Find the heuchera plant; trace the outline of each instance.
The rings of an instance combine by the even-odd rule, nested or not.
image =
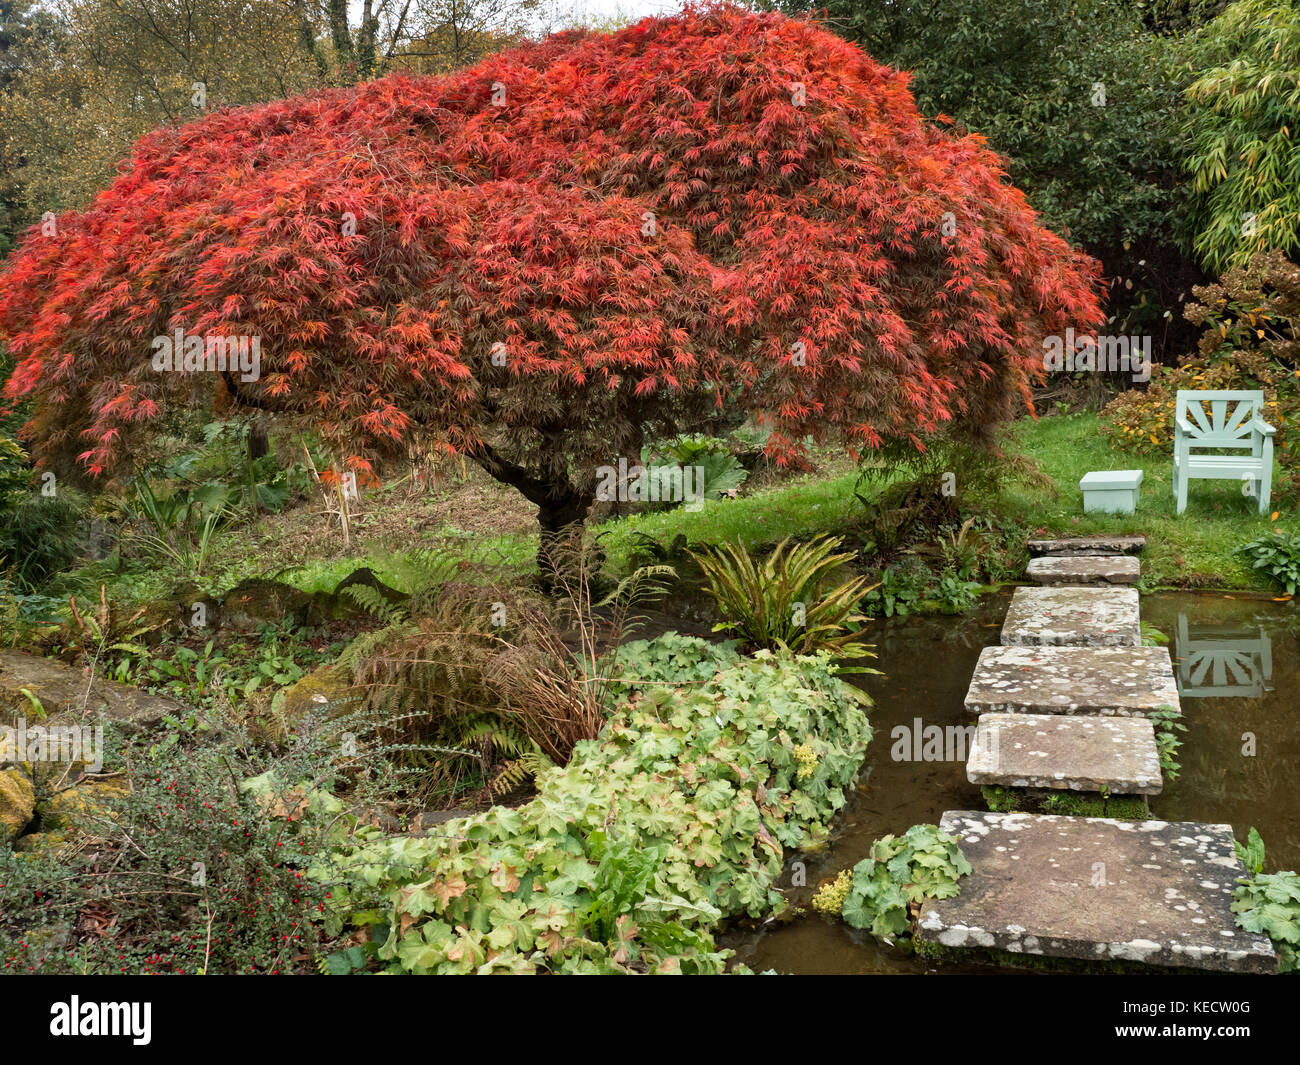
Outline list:
[[[537,797],[518,809],[500,807],[438,826],[437,834],[376,839],[346,852],[319,856],[309,875],[331,887],[326,930],[336,935],[347,925],[373,925],[372,951],[390,972],[719,972],[726,958],[711,937],[724,916],[766,916],[786,904],[776,885],[789,851],[825,841],[831,819],[842,808],[872,733],[864,708],[870,700],[834,675],[830,657],[763,653],[743,659],[724,646],[714,658],[706,641],[669,634],[621,658],[619,705],[599,739],[579,743],[569,764],[539,776]],[[701,662],[715,662],[707,680],[700,676]]]

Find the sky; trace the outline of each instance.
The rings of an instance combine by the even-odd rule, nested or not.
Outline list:
[[[630,17],[634,20],[652,14],[665,14],[680,10],[683,0],[572,0],[572,5],[575,11],[585,11],[596,18],[605,18],[620,14]]]

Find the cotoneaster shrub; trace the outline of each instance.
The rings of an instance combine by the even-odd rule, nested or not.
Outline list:
[[[327,768],[331,752],[323,740],[302,742],[274,759],[255,749],[244,734],[226,732],[217,744],[183,724],[160,744],[110,727],[103,748],[123,771],[104,784],[53,794],[60,774],[37,775],[39,832],[0,846],[0,972],[48,974],[273,974],[311,971],[321,928],[315,917],[326,902],[325,891],[304,876],[310,857],[326,847],[343,805],[322,791],[306,792],[295,780]],[[240,777],[269,766],[265,774],[245,785]]]
[[[569,765],[541,775],[536,798],[519,809],[500,808],[443,824],[427,838],[378,839],[313,867],[312,878],[329,885],[334,903],[327,931],[340,932],[351,923],[374,928],[375,955],[387,971],[420,973],[721,971],[726,956],[713,946],[711,931],[723,916],[769,914],[785,904],[775,885],[788,851],[821,840],[856,774],[871,733],[861,695],[835,676],[828,655],[759,654],[743,660],[724,647],[719,668],[703,680],[699,666],[710,645],[669,635],[681,664],[635,647],[624,659],[625,699],[598,740],[580,743]],[[630,671],[641,660],[655,663],[647,680],[632,678]],[[688,642],[697,654],[681,654]]]

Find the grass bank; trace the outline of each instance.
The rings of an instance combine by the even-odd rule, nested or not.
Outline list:
[[[1268,515],[1260,516],[1235,482],[1193,481],[1185,515],[1174,514],[1171,456],[1145,457],[1119,451],[1101,433],[1099,416],[1084,412],[1017,421],[1004,431],[1004,447],[1009,457],[1030,459],[1052,484],[1010,472],[1017,464],[1010,460],[994,496],[961,501],[963,511],[984,513],[1007,534],[1000,549],[1008,555],[1008,571],[1018,573],[1021,562],[1008,553],[1024,536],[1141,533],[1148,539],[1143,559],[1144,587],[1275,591],[1235,553],[1240,546],[1269,529],[1294,527],[1296,499],[1275,490]],[[438,544],[471,559],[496,561],[525,574],[532,570],[538,543],[530,506],[506,488],[473,476],[409,500],[387,487],[370,500],[351,549],[343,546],[336,531],[323,534],[321,514],[306,506],[261,519],[253,531],[243,525],[222,534],[208,576],[199,583],[217,593],[247,576],[276,576],[307,591],[327,591],[359,566],[371,566],[381,578],[401,588],[400,569],[390,561],[422,545]],[[826,534],[872,537],[855,491],[880,491],[881,481],[858,487],[856,467],[845,457],[822,451],[818,470],[780,481],[733,500],[706,501],[699,509],[646,512],[593,524],[610,573],[625,574],[645,555],[646,537],[668,548],[680,536],[692,547],[740,540],[754,550],[787,538],[807,539]],[[1132,516],[1084,515],[1078,481],[1088,470],[1143,469],[1144,477],[1137,512]],[[153,570],[108,579],[129,600],[144,600],[165,594],[178,577]],[[278,554],[283,561],[273,570],[265,564]]]
[[[1019,421],[1008,429],[1004,440],[1008,451],[1030,457],[1055,484],[1055,491],[1026,482],[1005,484],[995,505],[1000,514],[1015,519],[1046,535],[1143,534],[1148,540],[1142,559],[1145,586],[1269,591],[1274,589],[1235,553],[1240,546],[1273,528],[1292,529],[1296,515],[1296,498],[1274,491],[1267,516],[1257,514],[1255,500],[1243,497],[1239,483],[1225,481],[1191,481],[1185,513],[1176,515],[1172,487],[1172,456],[1145,457],[1117,449],[1101,433],[1097,414],[1083,412]],[[1144,475],[1135,515],[1084,515],[1079,480],[1090,470],[1141,469]],[[1275,468],[1274,486],[1280,482]]]

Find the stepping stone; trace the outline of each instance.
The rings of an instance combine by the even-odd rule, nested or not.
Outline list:
[[[1019,587],[1015,591],[1001,631],[1001,643],[1010,646],[1064,645],[1069,646],[1140,646],[1139,595],[1133,588],[1057,586],[1052,587]]]
[[[1136,554],[1142,551],[1146,543],[1145,537],[1138,535],[1130,536],[1103,536],[1078,538],[1036,539],[1027,541],[1030,555],[1039,556]]]
[[[987,714],[980,717],[967,767],[967,778],[972,784],[1027,788],[1040,788],[1128,795],[1155,795],[1162,791],[1162,778],[1153,724],[1148,719],[1063,715]]]
[[[1165,706],[1181,709],[1170,652],[1165,647],[1054,647],[996,646],[982,650],[964,704],[971,713],[1090,714],[1109,716],[1145,716]]]
[[[1102,556],[1048,556],[1031,559],[1027,567],[1027,575],[1041,585],[1090,585],[1095,584],[1128,585],[1136,584],[1140,577],[1140,563],[1135,557],[1124,555]]]
[[[1105,961],[1117,960],[1219,971],[1276,973],[1277,960],[1267,936],[1237,929],[1230,908],[1236,878],[1248,874],[1233,852],[1232,826],[963,811],[949,811],[942,815],[941,828],[956,838],[973,871],[960,879],[958,896],[923,903],[916,932],[921,939],[954,948],[988,948],[1020,954]]]

